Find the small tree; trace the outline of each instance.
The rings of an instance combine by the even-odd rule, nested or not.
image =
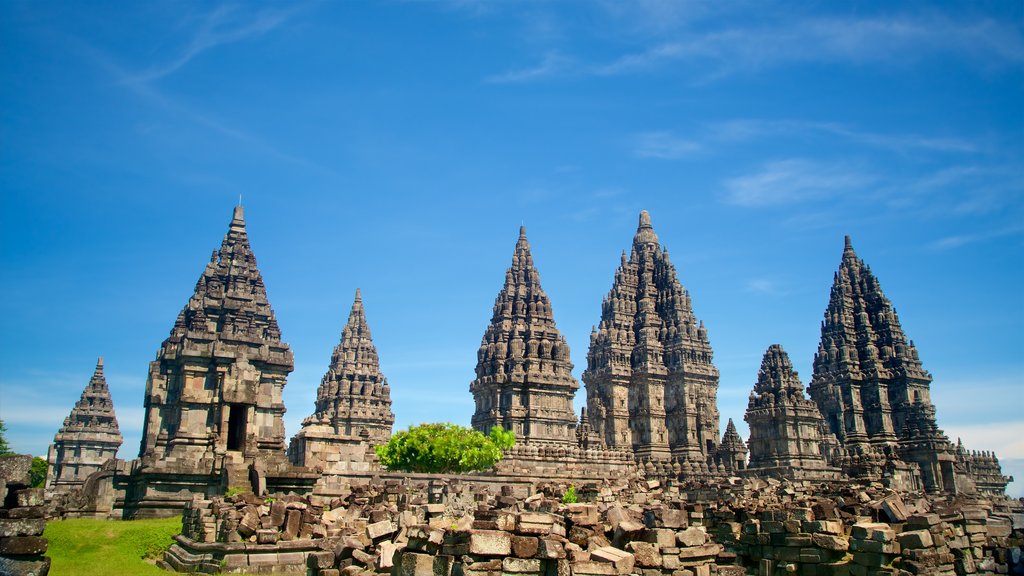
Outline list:
[[[3,421],[0,419],[0,455],[4,455],[13,454],[13,452],[9,447],[6,437],[6,433],[7,429]]]
[[[413,426],[394,435],[388,443],[374,448],[383,466],[390,470],[432,473],[458,473],[487,470],[503,457],[503,452],[515,445],[515,434],[497,426],[492,428],[489,435],[485,436],[479,431],[449,423],[433,423]]]
[[[30,480],[32,488],[42,488],[45,482],[48,470],[48,464],[46,460],[37,456],[32,459],[30,471]]]

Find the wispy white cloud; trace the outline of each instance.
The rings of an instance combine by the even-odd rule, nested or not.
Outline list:
[[[806,202],[827,198],[839,193],[854,190],[871,182],[872,178],[845,165],[820,163],[796,158],[766,163],[758,172],[726,180],[724,186],[725,190],[724,199],[726,203],[744,207],[757,207]]]
[[[957,57],[982,67],[1016,66],[1024,62],[1024,37],[1018,27],[990,18],[957,19],[938,15],[895,15],[869,18],[803,18],[744,27],[715,27],[714,23],[701,23],[707,31],[685,24],[666,39],[602,62],[562,59],[559,66],[552,66],[547,56],[538,66],[507,74],[516,81],[533,80],[559,73],[579,75],[609,76],[651,72],[677,64],[697,64],[701,66],[693,71],[704,82],[745,71],[754,71],[786,64],[816,62],[830,63],[904,65],[931,57]]]
[[[969,233],[950,235],[932,242],[929,246],[932,250],[942,251],[954,249],[962,247],[966,245],[1010,236],[1015,236],[1024,235],[1024,225],[1020,225]]]
[[[492,83],[518,83],[555,75],[571,68],[573,60],[556,52],[548,52],[538,65],[526,68],[510,70],[500,74],[489,76],[486,81]]]
[[[676,159],[689,156],[702,149],[702,145],[697,142],[680,138],[669,132],[649,132],[639,134],[634,137],[634,155],[643,158],[668,159]]]
[[[710,125],[709,130],[709,138],[723,142],[747,141],[767,137],[812,135],[819,134],[840,138],[856,144],[895,151],[921,150],[943,152],[968,153],[977,151],[978,145],[974,142],[961,138],[943,137],[915,134],[897,133],[893,134],[868,131],[837,122],[820,122],[790,119],[772,120],[750,119],[737,119]]]
[[[208,13],[198,16],[199,26],[175,56],[166,62],[154,65],[138,73],[124,75],[122,80],[131,83],[151,82],[172,74],[206,51],[221,45],[239,42],[262,35],[278,27],[288,19],[290,13],[286,11],[265,9],[256,11],[245,8],[225,4],[217,7]]]
[[[746,287],[746,291],[749,292],[770,295],[778,295],[782,293],[781,287],[777,281],[766,278],[753,278],[748,281]]]

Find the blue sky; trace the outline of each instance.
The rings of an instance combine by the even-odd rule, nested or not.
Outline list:
[[[940,426],[975,449],[997,450],[1007,471],[1024,479],[1024,303],[1024,9],[1019,2],[905,3],[474,2],[323,2],[283,4],[7,2],[0,4],[0,260],[4,276],[0,288],[0,412],[15,450],[41,454],[89,379],[96,357],[102,355],[125,440],[121,457],[137,455],[146,371],[243,196],[251,238],[277,317],[297,362],[285,392],[289,437],[308,413],[358,286],[393,395],[398,427],[433,419],[469,423],[475,355],[523,222],[542,278],[580,375],[590,332],[641,209],[648,210],[708,331],[721,375],[719,410],[747,436],[742,416],[763,352],[772,342],[784,345],[806,385],[844,233],[878,276],[931,373]]]

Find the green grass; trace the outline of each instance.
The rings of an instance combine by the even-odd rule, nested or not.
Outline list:
[[[51,576],[63,576],[154,575],[165,576],[169,574],[152,564],[153,559],[159,557],[172,543],[172,537],[181,531],[181,518],[126,521],[86,519],[72,519],[48,522],[44,535],[49,541],[47,555],[52,559]]]

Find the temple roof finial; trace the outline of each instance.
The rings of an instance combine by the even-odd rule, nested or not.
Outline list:
[[[650,244],[657,246],[659,245],[659,240],[657,235],[654,231],[651,222],[649,213],[645,210],[640,212],[638,228],[634,240],[634,246]]]
[[[521,225],[519,231],[519,238],[524,239],[526,238],[526,230],[525,225]]]

